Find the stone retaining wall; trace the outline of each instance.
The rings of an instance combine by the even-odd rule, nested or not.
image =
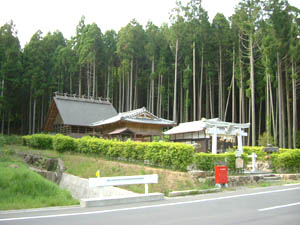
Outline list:
[[[29,168],[42,176],[47,179],[58,184],[60,188],[65,189],[71,192],[72,196],[77,199],[88,198],[120,196],[135,196],[139,194],[119,188],[115,187],[98,187],[90,188],[88,184],[88,179],[78,177],[70,174],[64,173],[66,169],[62,160],[49,158],[37,155],[20,152],[17,154],[24,159],[25,163],[29,165]]]

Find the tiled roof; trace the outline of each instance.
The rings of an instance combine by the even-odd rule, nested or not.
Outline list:
[[[120,113],[117,115],[112,117],[105,120],[101,120],[97,122],[90,124],[92,126],[100,126],[108,124],[111,124],[120,121],[125,121],[137,123],[157,124],[158,125],[173,126],[177,124],[173,121],[168,120],[161,118],[158,117],[148,111],[147,111],[145,107],[126,112]]]

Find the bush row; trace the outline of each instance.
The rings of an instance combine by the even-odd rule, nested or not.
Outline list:
[[[13,135],[1,135],[0,133],[0,146],[7,145],[17,144],[21,144],[21,136]]]
[[[235,152],[214,155],[206,153],[199,153],[195,154],[192,146],[184,144],[178,143],[158,142],[144,143],[129,141],[124,142],[115,140],[107,140],[91,137],[85,137],[78,139],[73,138],[59,134],[55,135],[43,134],[26,135],[22,137],[23,146],[24,145],[40,149],[53,149],[59,152],[69,151],[82,153],[93,154],[112,159],[146,162],[151,165],[180,170],[185,170],[188,165],[194,163],[198,169],[206,171],[212,170],[213,172],[215,164],[222,164],[227,165],[230,171],[236,171],[235,164]],[[291,149],[280,149],[279,153],[271,154],[270,158],[272,167],[275,171],[290,172],[299,171],[300,159],[300,149],[295,150]],[[243,146],[244,152],[242,156],[245,168],[250,159],[248,156],[255,152],[260,160],[265,160],[267,153],[262,151],[263,147],[257,147]]]
[[[270,163],[272,168],[274,172],[287,172],[289,173],[300,172],[300,149],[290,150],[285,149],[285,150],[280,153],[274,153],[270,155]]]
[[[233,172],[237,170],[235,162],[236,158],[235,153],[225,153],[219,154],[201,153],[197,153],[195,156],[195,164],[197,168],[198,169],[206,171],[214,171],[214,166],[217,165],[225,165],[227,166],[229,170]],[[244,167],[245,169],[247,165],[250,159],[249,159],[247,154],[243,153],[242,156],[243,161],[244,159]]]
[[[186,170],[187,166],[193,163],[194,151],[193,147],[190,145],[176,143],[158,142],[144,143],[129,141],[123,142],[115,140],[107,140],[91,137],[85,137],[78,139],[71,138],[71,137],[58,134],[54,136],[45,134],[36,134],[29,136],[22,136],[23,144],[34,148],[45,149],[53,149],[60,152],[70,151],[90,154],[94,154],[112,159],[141,161],[142,162],[147,161],[150,165],[159,166],[181,170]]]
[[[76,140],[77,144],[77,151],[83,153],[90,153],[97,154],[101,156],[113,159],[121,159],[139,161],[144,161],[146,160],[149,164],[159,166],[181,170],[186,170],[186,167],[192,163],[193,163],[194,150],[191,145],[182,144],[178,143],[156,142],[144,143],[129,141],[124,142],[115,140],[107,140],[90,137],[85,137]]]
[[[34,134],[32,135],[23,136],[22,139],[22,143],[24,146],[28,146],[39,149],[52,149],[53,147],[53,140],[54,136],[53,135],[45,134]]]

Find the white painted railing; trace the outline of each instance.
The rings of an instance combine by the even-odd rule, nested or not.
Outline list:
[[[89,187],[93,187],[116,186],[128,185],[137,184],[145,184],[145,194],[148,194],[148,184],[157,183],[158,183],[158,175],[156,174],[151,174],[153,175],[149,175],[129,176],[109,177],[89,178]]]

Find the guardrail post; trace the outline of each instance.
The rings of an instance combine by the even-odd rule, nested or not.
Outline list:
[[[145,194],[148,194],[149,193],[148,188],[148,184],[145,184]]]

